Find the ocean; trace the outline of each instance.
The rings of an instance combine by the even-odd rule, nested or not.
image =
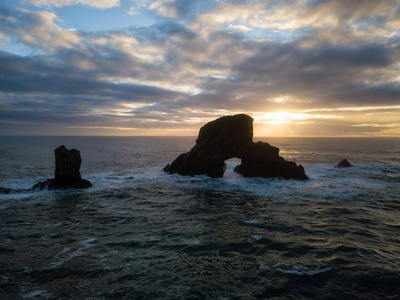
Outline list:
[[[81,190],[26,192],[15,194],[0,194],[0,299],[400,299],[400,138],[253,138],[280,148],[281,156],[304,166],[309,179],[304,181],[241,177],[232,170],[240,160],[228,160],[224,178],[214,179],[203,176],[190,177],[166,174],[162,169],[180,154],[189,151],[195,143],[195,137],[0,137],[0,187],[19,189],[29,188],[39,181],[54,177],[54,149],[60,145],[80,150],[82,159],[81,173],[83,178],[92,182],[93,188]],[[352,168],[339,169],[334,166],[346,157],[353,164]]]

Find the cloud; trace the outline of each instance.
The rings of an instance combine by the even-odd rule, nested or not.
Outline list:
[[[328,24],[333,26],[337,26],[340,24],[341,26],[363,20],[371,20],[381,18],[386,18],[392,16],[393,8],[400,4],[398,0],[320,0],[309,5],[307,11],[301,13],[302,19],[305,23],[310,22],[316,22],[320,24]]]
[[[53,13],[45,11],[41,12],[32,12],[21,9],[12,9],[0,8],[2,12],[2,16],[0,16],[0,26],[2,29],[4,34],[13,38],[24,45],[40,49],[46,51],[53,50],[59,47],[66,48],[70,48],[76,45],[81,41],[81,37],[80,33],[73,29],[67,30],[62,29],[53,22],[57,21],[62,21]]]
[[[137,15],[141,13],[145,8],[147,9],[150,4],[150,0],[134,0],[129,2],[130,7],[128,13],[130,15]]]
[[[23,57],[2,52],[0,56],[0,89],[1,93],[0,104],[0,122],[4,125],[1,132],[8,133],[7,129],[10,124],[31,124],[41,129],[42,135],[54,124],[61,128],[82,126],[83,127],[113,126],[122,127],[127,126],[133,128],[135,123],[140,122],[140,118],[134,118],[136,110],[153,105],[154,102],[160,103],[178,101],[184,94],[155,86],[118,82],[102,79],[96,71],[79,69],[76,65],[62,61],[56,62],[43,56],[29,57]],[[109,74],[113,72],[112,66],[103,66],[103,71]],[[63,54],[76,56],[78,53]]]
[[[216,0],[204,0],[200,1],[194,0],[153,0],[151,1],[147,0],[149,9],[154,11],[161,16],[172,18],[181,18],[185,20],[191,20],[196,17],[213,8],[217,5],[218,1]]]
[[[38,7],[59,7],[66,6],[81,5],[93,7],[102,9],[106,9],[119,6],[120,4],[120,0],[23,0],[24,3],[28,3],[34,5]]]
[[[243,25],[234,25],[230,24],[229,27],[230,28],[244,32],[247,32],[252,30],[253,29]]]
[[[391,54],[389,49],[382,45],[371,44],[355,47],[350,46],[348,47],[339,47],[333,46],[321,48],[316,48],[302,53],[303,57],[303,65],[307,67],[315,65],[322,65],[341,68],[350,67],[383,68],[389,66],[392,62]]]
[[[0,61],[2,66],[0,72],[1,83],[0,88],[3,93],[7,93],[28,94],[33,93],[70,96],[89,95],[97,95],[99,101],[110,98],[119,101],[131,101],[138,100],[147,102],[157,98],[159,102],[165,99],[174,99],[181,94],[174,92],[151,86],[123,83],[115,83],[111,81],[102,80],[96,70],[83,71],[72,64],[67,64],[63,62],[57,63],[47,59],[43,56],[34,58],[17,56],[12,54],[0,53]],[[112,68],[106,69],[102,69],[109,73],[113,72]]]
[[[153,25],[149,26],[145,28],[133,28],[127,33],[133,35],[139,39],[142,42],[150,41],[151,40],[155,42],[164,42],[171,38],[178,38],[189,41],[196,37],[196,33],[186,27],[182,24],[173,20],[164,20],[166,21],[159,22]]]
[[[151,10],[155,23],[141,27],[131,27],[118,30],[91,32],[63,29],[55,23],[60,21],[55,13],[2,8],[0,16],[1,36],[4,44],[16,42],[40,51],[24,56],[0,51],[0,121],[5,128],[12,128],[12,124],[46,126],[56,124],[68,132],[101,132],[101,128],[114,132],[119,130],[137,133],[137,129],[149,130],[166,129],[182,128],[196,135],[199,124],[222,115],[245,112],[261,118],[282,116],[288,121],[285,126],[297,126],[304,136],[307,130],[321,135],[324,128],[333,134],[334,130],[342,134],[347,130],[351,132],[396,132],[400,91],[400,78],[398,74],[400,51],[396,20],[400,10],[389,9],[390,5],[398,6],[398,1],[280,1],[216,1],[144,0],[139,2],[131,2],[131,14]],[[384,107],[374,110],[355,110],[351,108]],[[364,115],[369,113],[372,119],[368,120]],[[65,4],[78,2],[59,1]]]
[[[398,24],[398,18],[399,0],[384,0],[380,1],[370,0],[335,0],[313,1],[314,2],[300,0],[280,1],[255,1],[237,1],[231,2],[221,1],[198,16],[197,21],[193,26],[204,32],[208,28],[213,28],[212,24],[216,25],[231,26],[244,26],[255,29],[290,31],[300,30],[308,33],[313,30],[318,29],[331,30],[336,28],[340,28],[348,30],[348,27],[366,29],[371,33],[379,29],[378,35],[389,34]]]
[[[283,91],[295,99],[303,100],[304,106],[313,105],[317,102],[323,105],[332,105],[343,102],[360,104],[372,101],[379,93],[380,101],[387,103],[394,103],[399,90],[398,81],[392,81],[390,75],[386,79],[384,74],[394,71],[398,62],[397,52],[390,47],[376,44],[338,46],[325,43],[309,48],[302,48],[301,40],[290,43],[270,43],[260,45],[255,53],[243,62],[236,65],[233,69],[235,73],[234,80],[225,80],[223,89],[227,89],[226,85],[231,85],[233,90],[251,90],[255,94],[263,94],[265,98],[278,97]],[[218,94],[222,86],[210,82],[208,89],[214,90]]]
[[[177,17],[177,11],[174,5],[174,0],[155,0],[149,7],[150,10],[154,10],[157,11],[158,14],[166,17],[173,18]]]

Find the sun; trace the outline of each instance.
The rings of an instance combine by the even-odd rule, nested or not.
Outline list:
[[[254,113],[254,125],[258,135],[263,136],[309,136],[313,126],[319,123],[332,119],[340,119],[344,117],[342,116],[331,113],[317,113],[313,111],[293,110],[281,110],[283,111],[263,112]]]

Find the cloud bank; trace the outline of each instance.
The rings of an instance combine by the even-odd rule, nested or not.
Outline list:
[[[330,0],[308,1],[303,0],[269,1],[248,0],[224,1],[160,0],[122,1],[24,0],[16,6],[8,5],[0,7],[0,125],[0,134],[71,134],[196,135],[201,124],[222,115],[244,112],[254,116],[256,121],[256,135],[359,135],[400,136],[400,40],[400,2],[392,0]],[[85,31],[64,23],[57,14],[57,8],[68,5],[91,6],[93,10],[117,7],[133,18],[142,15],[150,15],[153,21],[149,26],[125,27],[118,30]]]

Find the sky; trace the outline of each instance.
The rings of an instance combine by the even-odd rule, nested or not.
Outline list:
[[[200,127],[207,122],[222,116],[246,113],[254,118],[254,136],[400,136],[400,0],[110,0],[2,0],[0,4],[0,135],[105,135],[196,136]]]

